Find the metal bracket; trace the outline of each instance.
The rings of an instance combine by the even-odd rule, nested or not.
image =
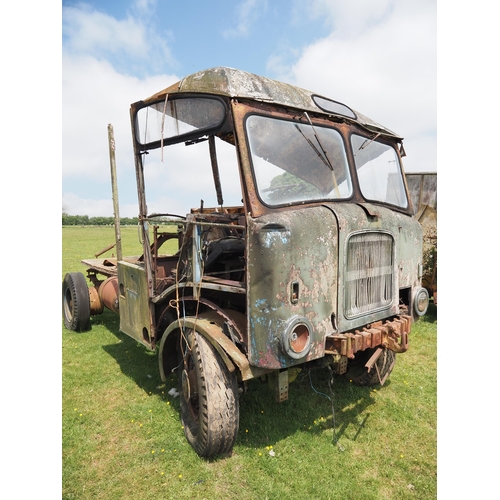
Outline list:
[[[393,360],[383,379],[381,378],[379,369],[376,363],[384,350],[381,348],[377,348],[373,355],[370,358],[365,365],[369,373],[372,368],[374,364],[376,370],[380,385],[383,386],[386,380],[391,372],[393,367],[395,363],[395,357]]]
[[[276,401],[280,403],[288,399],[288,381],[289,383],[288,374],[288,370],[284,370],[282,371],[275,371],[268,374],[268,380],[270,387],[274,390]]]

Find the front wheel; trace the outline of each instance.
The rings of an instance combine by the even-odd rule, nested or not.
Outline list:
[[[181,337],[181,353],[182,362],[179,368],[180,399],[181,417],[186,437],[199,456],[206,457],[222,454],[232,450],[239,429],[239,408],[237,380],[235,374],[230,372],[210,342],[199,333],[193,330],[185,330]]]
[[[62,286],[62,311],[64,320],[64,324],[67,329],[73,331],[82,332],[90,329],[90,301],[89,292],[86,280],[82,273],[67,273],[64,278]]]
[[[365,365],[366,363],[374,353],[376,349],[368,349],[357,354],[354,360],[351,362],[346,375],[351,380],[358,385],[363,386],[371,386],[379,384],[380,380],[384,380],[389,376],[393,369],[395,362],[395,355],[394,351],[384,348],[381,354],[369,372]]]

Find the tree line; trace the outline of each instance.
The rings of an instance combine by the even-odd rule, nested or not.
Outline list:
[[[114,225],[114,217],[105,217],[101,216],[95,217],[90,217],[86,215],[69,215],[66,213],[62,213],[62,226],[69,225],[73,226],[80,225],[95,225],[99,226],[108,225]],[[131,218],[127,217],[122,217],[124,218],[120,218],[120,225],[138,225],[138,218],[136,217]]]

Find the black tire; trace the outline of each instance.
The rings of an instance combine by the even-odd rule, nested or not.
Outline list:
[[[377,372],[376,365],[380,374],[380,379],[390,375],[394,366],[395,360],[395,355],[394,351],[384,348],[382,353],[369,372],[365,366],[366,363],[374,353],[376,349],[368,349],[357,354],[354,360],[349,364],[346,376],[356,384],[362,386],[371,386],[380,384],[379,376]]]
[[[67,273],[63,280],[62,289],[62,311],[65,327],[69,330],[80,332],[86,331],[90,329],[90,299],[89,292],[86,280],[82,273]]]
[[[199,456],[208,457],[223,454],[231,451],[235,442],[239,427],[239,407],[237,379],[234,373],[230,373],[225,364],[213,347],[201,334],[192,330],[185,330],[181,342],[183,360],[179,368],[180,401],[181,417],[187,439]],[[187,348],[184,336],[188,338],[191,349]]]

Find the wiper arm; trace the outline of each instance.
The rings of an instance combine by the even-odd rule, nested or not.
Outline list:
[[[307,138],[297,123],[295,126],[304,138],[305,139],[327,167],[332,171],[333,178],[335,191],[338,198],[340,198],[340,194],[337,181],[332,163],[331,163],[325,150],[317,134],[308,114],[304,110],[304,113],[309,122],[317,142],[321,150],[321,153],[315,146],[310,139]]]
[[[378,138],[381,134],[382,133],[377,133],[371,140],[367,139],[363,142],[354,155],[355,156],[356,156],[358,152],[365,148],[372,142]]]
[[[330,168],[329,162],[327,162],[321,153],[312,142],[309,138],[307,138],[298,124],[295,124],[296,129],[298,130],[303,137],[308,143],[314,151],[323,162],[324,164]]]
[[[312,128],[313,132],[314,135],[318,144],[321,149],[323,156],[322,158],[325,164],[333,171],[333,167],[322,144],[318,136],[307,112],[303,111],[310,124]]]

